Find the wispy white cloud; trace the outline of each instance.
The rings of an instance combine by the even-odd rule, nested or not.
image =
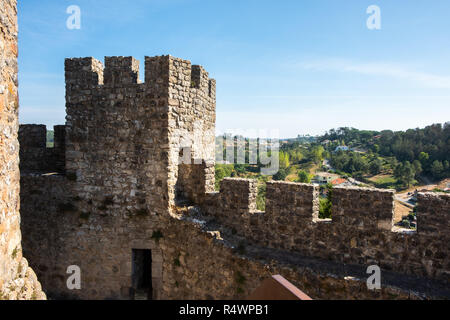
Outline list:
[[[450,89],[450,76],[437,75],[432,73],[420,72],[389,63],[355,63],[344,60],[331,59],[329,60],[316,61],[305,63],[301,63],[297,66],[307,70],[322,71],[332,71],[352,73],[356,73],[365,75],[387,77],[413,82],[420,85],[431,88],[444,89]]]

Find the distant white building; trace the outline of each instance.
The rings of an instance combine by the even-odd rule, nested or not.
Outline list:
[[[349,147],[345,146],[338,146],[337,148],[336,146],[335,152],[342,151],[349,151]]]
[[[331,182],[333,179],[333,177],[331,176],[320,175],[316,175],[312,180],[312,183],[322,184],[326,184]]]

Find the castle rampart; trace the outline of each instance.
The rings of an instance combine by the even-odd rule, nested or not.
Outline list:
[[[304,217],[304,223],[291,224],[289,219],[283,221],[300,233],[296,239],[304,241],[301,248],[312,248],[308,251],[295,248],[281,249],[281,240],[290,243],[291,234],[281,231],[282,224],[278,225],[261,212],[245,213],[231,216],[223,215],[223,219],[228,218],[233,222],[218,219],[223,212],[218,208],[216,218],[225,226],[229,225],[236,229],[236,235],[247,240],[244,244],[235,241],[235,249],[223,247],[220,241],[211,237],[192,224],[167,217],[157,217],[134,215],[124,218],[90,214],[80,210],[82,201],[74,197],[70,189],[73,182],[60,175],[44,175],[40,176],[23,176],[23,189],[24,231],[27,235],[25,253],[34,264],[44,286],[54,298],[129,298],[131,273],[130,252],[135,248],[151,249],[153,257],[153,280],[156,298],[200,299],[242,297],[251,292],[267,274],[267,269],[282,274],[316,298],[421,298],[412,292],[417,292],[428,297],[446,297],[445,272],[434,277],[441,282],[418,276],[423,270],[422,262],[413,262],[419,255],[403,260],[412,272],[397,272],[382,261],[366,261],[370,263],[379,263],[383,270],[383,290],[376,292],[365,291],[364,276],[366,265],[361,259],[358,263],[352,263],[351,258],[362,256],[360,251],[350,252],[351,248],[358,250],[378,250],[386,261],[391,258],[386,256],[393,248],[397,254],[410,249],[413,242],[421,252],[421,246],[437,246],[416,239],[414,234],[402,235],[396,240],[397,233],[383,239],[380,248],[375,244],[380,235],[358,238],[359,234],[342,232],[334,236],[330,235],[332,223],[325,221],[315,222],[311,219]],[[65,267],[68,263],[79,265],[83,271],[84,287],[81,292],[69,292],[65,286]],[[313,195],[315,186],[275,182],[269,188],[276,188],[276,193],[292,189],[309,189]],[[241,192],[235,194],[247,204],[247,197],[242,195],[245,185],[251,186],[254,182],[237,179],[235,188],[242,187]],[[248,279],[247,284],[237,284],[234,279],[238,275]],[[315,208],[311,204],[313,196],[303,198],[310,208]],[[111,212],[116,210],[112,204],[107,206],[106,211]],[[338,256],[346,259],[345,265],[336,260]],[[346,250],[355,256],[344,257]],[[233,178],[224,183],[233,186]],[[158,241],[155,235],[159,231],[162,235]],[[44,196],[42,192],[51,193],[51,198]],[[308,231],[311,238],[302,238]],[[312,228],[305,228],[306,223],[311,223]],[[274,258],[277,263],[266,264]],[[314,261],[314,256],[325,258]],[[212,197],[221,197],[218,192]],[[439,261],[430,257],[435,264]],[[332,241],[338,241],[334,247]]]
[[[395,291],[398,298],[412,297],[410,285],[426,297],[450,296],[447,289],[449,264],[448,257],[448,195],[419,195],[419,224],[417,232],[394,232],[392,224],[394,192],[387,190],[352,188],[335,188],[332,195],[333,215],[331,220],[319,220],[319,189],[317,185],[279,182],[266,183],[266,212],[256,211],[257,181],[245,179],[223,179],[219,193],[214,191],[215,82],[202,67],[193,65],[188,61],[169,56],[145,57],[145,82],[139,82],[139,62],[131,57],[107,57],[104,65],[93,58],[66,59],[66,126],[55,128],[55,149],[64,151],[65,171],[55,175],[24,172],[21,179],[23,222],[27,237],[24,241],[24,250],[51,296],[64,298],[123,299],[133,298],[139,288],[134,275],[141,251],[151,251],[152,298],[223,298],[242,297],[258,284],[255,279],[264,279],[268,259],[275,261],[270,270],[279,270],[314,297],[340,296],[317,288],[342,288],[341,298],[353,297],[350,289],[358,288],[360,297],[386,297]],[[373,294],[360,288],[366,284],[361,279],[349,284],[346,273],[362,276],[366,267],[373,264],[379,265],[390,281],[381,292]],[[43,127],[22,127],[32,133],[23,137],[23,166],[36,162],[32,148],[42,149]],[[78,264],[83,272],[83,289],[77,293],[65,288],[65,267]],[[250,280],[248,286],[235,282],[240,273]],[[190,215],[191,210],[197,214],[194,221]],[[220,239],[220,234],[228,237],[224,241]]]
[[[223,179],[221,186],[219,195],[209,194],[210,200],[205,208],[208,213],[215,216],[220,223],[233,229],[235,233],[245,236],[250,242],[258,245],[287,250],[338,262],[365,265],[375,264],[387,270],[424,277],[434,278],[449,282],[447,270],[449,262],[446,252],[448,252],[447,217],[450,211],[448,203],[450,196],[445,194],[420,194],[418,201],[418,232],[397,229],[393,227],[394,191],[388,190],[348,187],[335,187],[332,192],[332,220],[318,220],[319,200],[318,186],[306,184],[283,182],[268,182],[266,190],[266,212],[255,212],[256,185],[254,180],[240,179]]]

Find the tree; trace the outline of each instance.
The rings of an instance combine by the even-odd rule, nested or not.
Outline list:
[[[429,158],[429,154],[425,152],[421,152],[419,155],[419,160],[424,167],[428,164]]]
[[[370,172],[372,175],[376,175],[380,173],[382,169],[382,164],[381,160],[377,158],[378,159],[376,159],[370,163],[370,167],[369,168]]]
[[[431,168],[431,172],[433,176],[434,177],[438,179],[441,178],[444,172],[444,167],[441,161],[435,160],[432,164]]]
[[[286,178],[288,174],[288,173],[287,169],[283,168],[280,168],[277,173],[273,176],[273,179],[277,181],[284,181]]]
[[[396,177],[399,181],[402,177],[402,173],[403,165],[402,163],[397,163],[395,167],[393,172],[395,179]]]
[[[320,145],[316,146],[314,146],[311,150],[310,156],[312,161],[317,164],[318,163],[319,163],[323,160],[324,148]]]
[[[415,173],[414,168],[409,161],[405,161],[405,162],[398,164],[394,170],[394,175],[400,183],[408,187],[411,186],[412,182],[414,181]]]
[[[319,201],[319,218],[322,219],[327,219],[331,218],[331,213],[332,205],[331,201],[328,200],[330,199],[324,198],[320,198]]]
[[[378,144],[374,144],[373,147],[373,151],[376,155],[377,154],[380,152],[380,146]]]
[[[217,167],[219,168],[216,168],[215,173],[215,179],[220,181],[221,180],[226,176],[225,170],[221,167]]]
[[[246,165],[242,164],[234,164],[234,169],[237,173],[242,174],[244,174],[246,171]]]
[[[406,161],[403,166],[403,170],[402,179],[404,183],[407,187],[411,186],[411,185],[414,180],[415,174],[414,168],[413,167],[409,161]]]
[[[422,172],[423,171],[421,162],[417,160],[414,160],[412,165],[413,165],[414,170],[415,172],[415,176],[418,177]]]
[[[285,169],[289,167],[290,165],[289,159],[289,155],[286,153],[282,151],[280,151],[279,154],[279,162],[280,168]]]
[[[330,182],[326,186],[322,186],[321,188],[325,188],[328,190],[327,195],[327,197],[319,199],[319,218],[324,219],[328,218],[332,218],[332,200],[333,186]]]
[[[217,164],[215,168],[215,186],[218,191],[220,184],[220,182],[226,177],[235,176],[234,166],[232,165]]]
[[[311,179],[308,173],[304,170],[300,170],[298,173],[298,179],[299,177],[298,181],[302,183],[310,183],[311,181]]]

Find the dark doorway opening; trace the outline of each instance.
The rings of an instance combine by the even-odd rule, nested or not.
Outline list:
[[[131,295],[132,299],[137,300],[151,300],[153,292],[152,287],[152,257],[151,250],[143,249],[132,249],[132,286]]]

